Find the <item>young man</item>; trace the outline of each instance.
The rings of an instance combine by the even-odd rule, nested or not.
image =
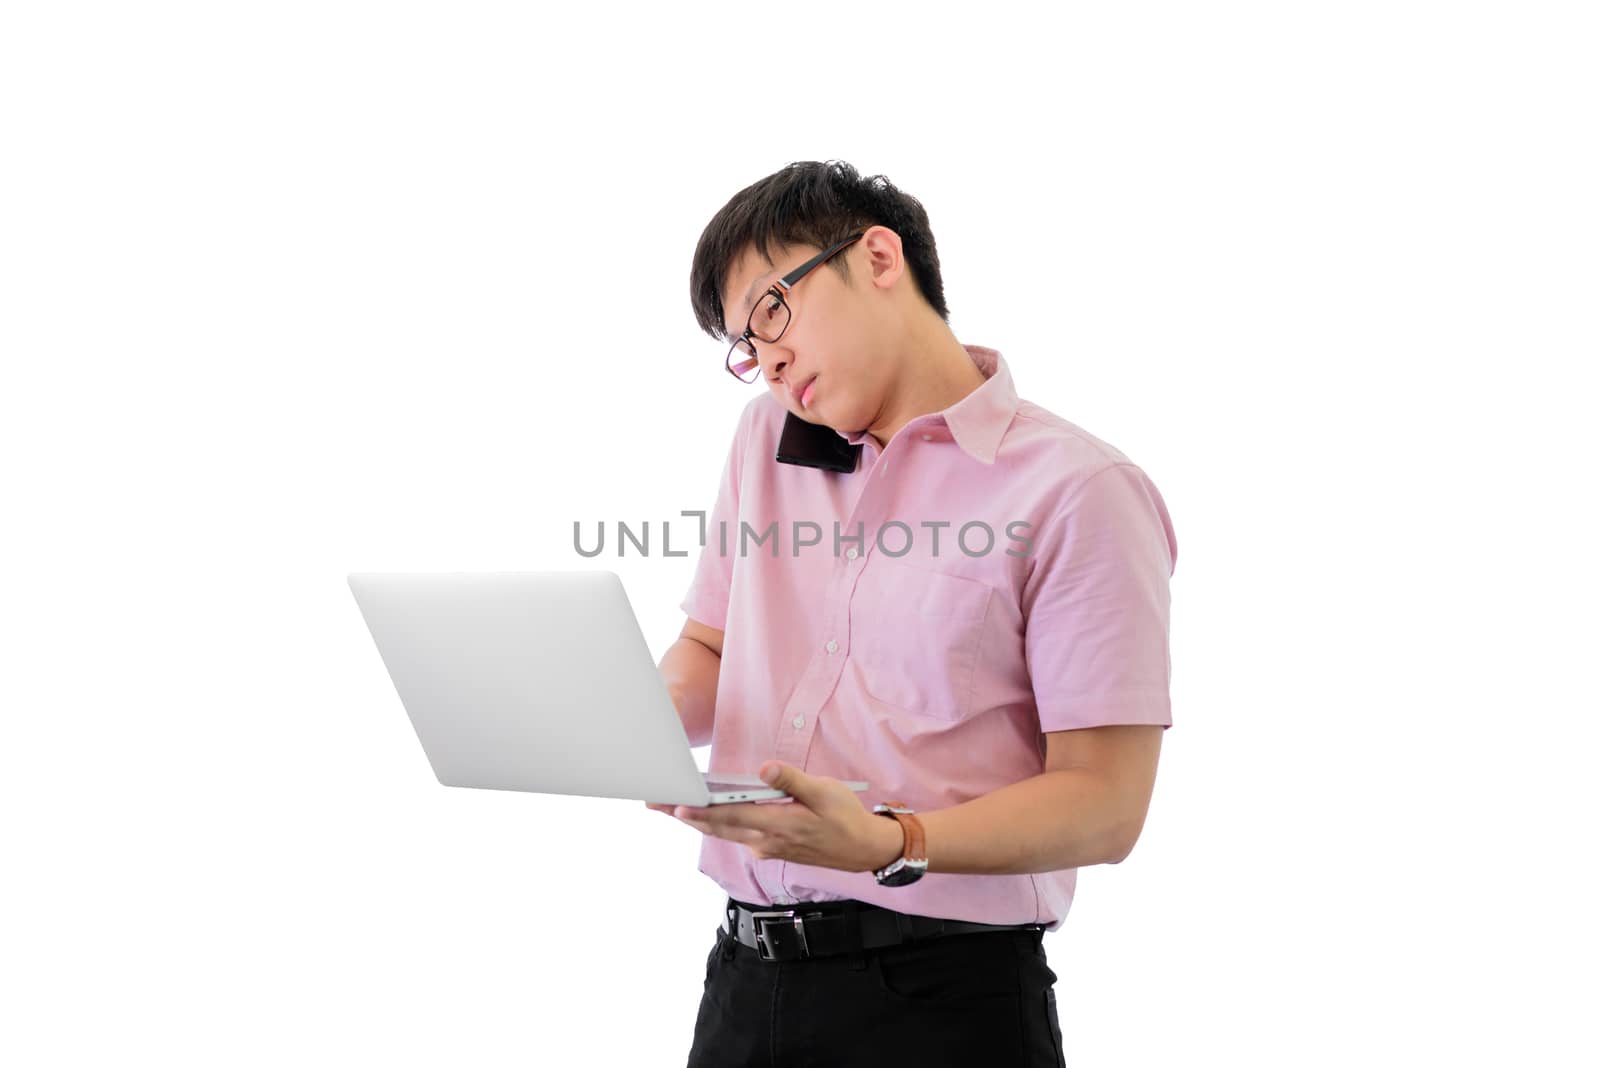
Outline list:
[[[864,178],[846,163],[795,163],[737,193],[707,225],[694,255],[690,295],[701,328],[731,345],[726,369],[765,388],[741,414],[684,611],[689,619],[659,666],[693,745],[711,744],[710,771],[759,770],[793,800],[695,808],[652,805],[704,833],[700,866],[730,897],[709,957],[689,1064],[1063,1064],[1058,1017],[1041,935],[1064,921],[1080,866],[1123,861],[1143,828],[1164,728],[1170,726],[1169,587],[1177,546],[1163,499],[1143,472],[1112,446],[1016,394],[1007,364],[995,350],[960,343],[950,330],[934,240],[922,205],[879,176]],[[1028,289],[1035,313],[1049,313],[1050,292]],[[870,782],[859,795],[839,780]]]

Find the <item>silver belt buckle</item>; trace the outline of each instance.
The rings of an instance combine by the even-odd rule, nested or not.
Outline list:
[[[758,954],[763,961],[772,961],[777,959],[771,950],[764,922],[785,919],[791,920],[799,941],[802,959],[810,956],[803,926],[803,921],[795,908],[791,910],[751,912]]]

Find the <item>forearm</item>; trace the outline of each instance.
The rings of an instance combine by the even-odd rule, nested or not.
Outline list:
[[[696,747],[710,744],[714,720],[715,702],[720,671],[720,656],[705,645],[691,638],[681,637],[667,651],[659,665],[659,670],[685,729],[690,745]]]
[[[1140,830],[1131,805],[1107,776],[1085,767],[1046,772],[956,806],[918,813],[925,829],[929,872],[979,874],[1025,874],[1120,862],[1127,854]]]

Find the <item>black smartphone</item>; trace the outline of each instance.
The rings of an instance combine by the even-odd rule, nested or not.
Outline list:
[[[856,471],[861,446],[851,444],[829,427],[806,422],[791,412],[787,414],[775,456],[777,462],[807,466],[847,473]]]

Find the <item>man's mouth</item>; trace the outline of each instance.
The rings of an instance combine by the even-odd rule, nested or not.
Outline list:
[[[803,408],[809,407],[815,388],[816,375],[812,377],[801,389],[797,397],[799,405]]]

